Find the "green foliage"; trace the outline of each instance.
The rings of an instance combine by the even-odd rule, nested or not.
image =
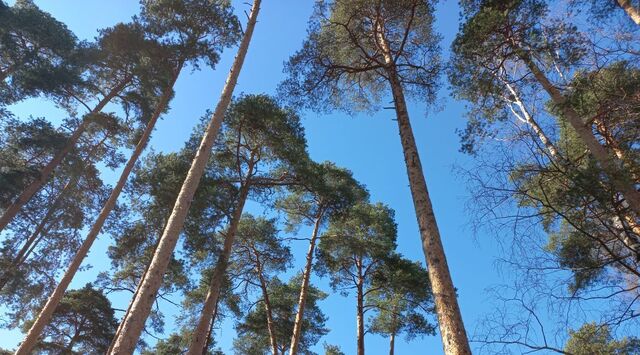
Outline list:
[[[64,145],[67,137],[55,129],[51,123],[41,118],[33,118],[26,122],[22,122],[8,115],[0,120],[0,171],[0,211],[4,210],[32,179],[37,178],[39,169]]]
[[[117,328],[117,322],[114,316],[114,312],[109,301],[103,293],[94,289],[89,284],[81,289],[68,291],[56,309],[50,322],[43,332],[42,337],[37,346],[38,353],[47,354],[79,354],[102,353],[106,352]]]
[[[309,162],[307,167],[299,170],[296,184],[289,186],[290,193],[277,201],[276,206],[287,214],[287,227],[290,231],[294,231],[303,223],[309,225],[313,224],[317,218],[321,218],[321,224],[330,219],[338,218],[345,213],[355,204],[368,198],[368,193],[363,185],[354,179],[350,171],[336,166],[330,162],[317,163]]]
[[[281,96],[297,107],[306,107],[321,111],[327,111],[335,108],[349,112],[371,109],[378,104],[388,87],[385,61],[376,34],[382,33],[388,42],[396,70],[406,92],[422,101],[433,102],[437,85],[439,64],[438,46],[439,36],[432,31],[433,17],[433,5],[432,1],[388,0],[373,2],[365,0],[351,1],[340,0],[330,1],[316,1],[315,10],[310,22],[308,36],[300,50],[293,55],[285,65],[285,72],[288,76],[279,89]],[[381,33],[376,25],[382,26]]]
[[[325,355],[345,355],[344,352],[342,352],[339,346],[335,345],[327,344],[325,342],[324,347],[325,351]]]
[[[512,0],[506,1],[484,0],[463,1],[464,14],[463,23],[452,45],[452,56],[449,62],[448,75],[455,98],[465,100],[470,104],[467,111],[468,123],[466,128],[459,132],[462,143],[461,151],[472,154],[476,152],[480,143],[497,134],[494,125],[504,121],[511,115],[510,105],[516,100],[505,85],[515,86],[517,91],[523,92],[537,85],[527,70],[522,69],[522,56],[533,56],[545,66],[552,63],[559,68],[567,68],[578,63],[585,55],[586,45],[584,36],[570,23],[547,19],[549,10],[546,2],[542,0]]]
[[[374,272],[390,257],[396,246],[396,239],[397,227],[394,221],[394,212],[390,208],[379,203],[375,204],[360,203],[349,210],[348,216],[332,222],[322,237],[318,249],[318,262],[315,268],[322,274],[330,274],[331,284],[334,289],[355,288],[358,278],[362,278],[363,282],[370,283]]]
[[[625,337],[619,340],[613,338],[607,325],[599,325],[595,323],[586,323],[578,330],[569,332],[570,337],[565,346],[564,352],[574,355],[635,355],[640,354],[640,339],[633,337]]]
[[[141,20],[152,35],[170,47],[182,58],[191,61],[193,65],[197,66],[199,60],[204,60],[207,65],[214,67],[219,60],[219,54],[224,48],[233,46],[238,40],[240,36],[240,25],[228,0],[142,0]]]
[[[284,283],[277,278],[273,278],[270,283],[268,289],[279,350],[284,353],[289,349],[289,343],[295,319],[296,309],[302,277],[298,276],[291,279],[288,283]],[[242,321],[235,326],[239,336],[234,342],[235,353],[256,355],[270,353],[270,347],[264,303],[261,299]],[[310,284],[305,309],[305,316],[303,322],[299,350],[301,354],[313,354],[309,349],[318,342],[319,338],[327,333],[325,326],[326,318],[317,303],[328,296]]]
[[[426,335],[435,335],[435,325],[428,319],[435,312],[427,270],[418,263],[403,258],[399,256],[395,256],[384,263],[380,271],[376,273],[372,284],[371,291],[367,296],[367,303],[378,311],[371,321],[369,330],[374,333],[390,336],[395,336],[404,333],[408,340]]]
[[[0,106],[41,94],[55,95],[64,93],[64,87],[78,82],[80,77],[72,62],[77,40],[73,33],[63,24],[47,13],[41,10],[30,0],[17,0],[11,7],[0,1]]]

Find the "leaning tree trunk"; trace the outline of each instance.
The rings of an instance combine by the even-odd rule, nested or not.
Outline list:
[[[173,87],[185,62],[180,62],[174,74],[170,83],[165,90],[153,115],[147,124],[143,133],[131,156],[127,162],[116,185],[109,196],[87,236],[76,253],[67,270],[29,330],[24,340],[16,352],[16,355],[24,354],[25,355],[30,354],[45,326],[49,323],[54,312],[72,280],[99,234],[108,216],[115,206],[116,202],[126,183],[130,174],[149,141],[152,132],[158,119],[167,106],[172,95]]]
[[[114,340],[114,345],[109,354],[131,354],[134,350],[161,284],[178,239],[179,234],[183,226],[192,200],[210,156],[212,147],[223,120],[225,112],[230,102],[251,38],[255,26],[261,0],[254,0],[253,6],[247,27],[236,57],[233,64],[219,102],[209,123],[181,189],[151,262],[148,272],[139,284],[140,291],[132,301],[130,312],[123,320],[122,330]]]
[[[312,265],[313,265],[313,256],[318,236],[318,234],[322,218],[324,213],[321,207],[316,218],[306,257],[306,262],[303,274],[303,278],[299,296],[297,312],[295,317],[293,333],[292,334],[289,355],[297,355],[303,322],[304,310],[310,281]]]
[[[382,37],[381,44],[385,52],[386,70],[392,91],[401,141],[414,205],[421,237],[423,250],[428,268],[428,272],[435,304],[436,311],[444,349],[445,355],[470,355],[471,351],[468,340],[446,258],[423,172],[410,121],[403,90],[397,71],[386,40]]]
[[[263,275],[261,266],[258,266],[258,275],[261,289],[263,294],[264,304],[266,315],[268,334],[269,332],[270,343],[272,350],[272,355],[279,355],[277,341],[274,326],[272,307],[270,301],[266,282]],[[258,257],[256,254],[256,258]]]
[[[235,237],[249,191],[250,187],[250,176],[253,172],[253,163],[249,164],[247,177],[240,188],[238,202],[234,212],[224,239],[223,249],[219,257],[213,272],[209,287],[199,321],[193,334],[190,346],[187,355],[201,355],[205,353],[205,346],[207,339],[208,330],[213,320],[213,311],[219,300],[222,284],[227,268]]]
[[[636,8],[631,4],[631,0],[617,0],[618,5],[622,8],[633,21],[638,25],[640,25],[640,10]]]
[[[30,201],[33,196],[45,185],[51,175],[69,153],[76,145],[81,136],[89,125],[89,122],[85,117],[71,135],[63,148],[55,154],[51,161],[44,166],[38,173],[38,177],[25,188],[17,198],[13,201],[0,218],[0,233],[7,226],[26,203]],[[107,104],[121,91],[127,86],[131,79],[129,76],[110,91],[87,116],[88,117],[102,111]]]
[[[555,86],[551,83],[543,72],[538,67],[527,53],[522,50],[518,50],[518,55],[525,63],[531,71],[536,79],[542,86],[549,95],[554,103],[559,106],[567,120],[571,125],[587,148],[606,173],[610,176],[614,187],[622,194],[629,205],[636,215],[640,217],[640,192],[636,190],[632,183],[622,175],[627,174],[621,168],[623,163],[614,156],[611,156],[607,150],[599,143],[591,129],[568,104],[566,99]]]

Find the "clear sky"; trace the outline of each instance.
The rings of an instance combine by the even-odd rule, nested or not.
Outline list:
[[[494,237],[485,235],[473,236],[465,206],[468,202],[468,193],[463,179],[456,176],[453,170],[456,166],[472,166],[471,159],[458,151],[459,142],[455,129],[464,127],[464,104],[449,98],[444,80],[437,109],[428,109],[420,102],[411,102],[410,113],[427,181],[455,285],[458,289],[460,304],[468,331],[471,335],[480,317],[490,310],[490,303],[484,295],[484,289],[499,281],[494,264],[496,249]],[[303,118],[310,154],[317,161],[330,160],[353,171],[356,178],[367,186],[374,202],[380,201],[395,209],[398,226],[398,250],[408,258],[424,261],[396,124],[393,111],[385,110],[373,115],[347,116],[343,114],[323,115],[305,112]],[[283,77],[282,70],[283,63],[302,43],[314,0],[264,0],[254,36],[235,93],[274,93],[277,85]],[[186,71],[178,82],[171,110],[158,125],[150,145],[157,151],[175,151],[180,149],[204,110],[214,108],[235,52],[235,48],[225,51],[215,70]],[[81,39],[92,39],[97,30],[128,19],[139,10],[136,0],[83,1],[73,0],[35,0],[38,5],[66,24]],[[316,351],[321,352],[323,342],[339,345],[348,355],[356,352],[355,298],[334,294],[320,304],[329,319],[327,323],[330,333],[319,342]],[[435,28],[444,36],[442,46],[445,58],[458,26],[458,3],[450,0],[439,3]],[[78,287],[93,279],[97,273],[110,267],[105,252],[110,239],[104,237],[95,245],[88,261],[94,267],[76,278],[72,286]],[[397,354],[442,354],[442,347],[438,335],[408,342],[403,339],[396,340]],[[13,111],[18,114],[50,117],[54,121],[61,118],[60,113],[41,101],[31,101],[17,105]],[[388,339],[368,334],[366,338],[367,354],[388,354]],[[216,340],[223,350],[229,351],[234,336],[233,323],[227,321],[216,334]],[[21,339],[19,333],[0,330],[0,347],[11,348]],[[300,244],[293,247],[297,259],[294,270],[299,270],[307,246]],[[245,1],[233,1],[239,14],[250,9]],[[115,308],[126,308],[128,298],[113,298]],[[327,282],[313,275],[312,282],[329,292]],[[118,172],[105,171],[105,179],[111,183]],[[165,312],[170,315],[180,311],[168,304]],[[166,319],[170,331],[171,318]],[[243,24],[247,19],[241,14]]]

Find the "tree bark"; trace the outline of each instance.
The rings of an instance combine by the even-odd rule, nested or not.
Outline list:
[[[510,93],[514,98],[514,102],[518,107],[522,115],[523,120],[529,125],[542,143],[548,151],[552,159],[559,159],[560,156],[556,148],[540,126],[537,122],[531,115],[526,107],[522,101],[519,94],[512,85],[507,82],[503,80],[504,85],[506,86]]]
[[[435,306],[445,354],[450,355],[470,355],[471,353],[468,340],[446,258],[423,172],[422,166],[411,126],[403,90],[396,68],[387,43],[383,36],[379,36],[386,63],[386,70],[392,91],[403,152],[410,184],[411,193],[415,209],[422,242],[422,246],[428,268],[428,272],[434,299]]]
[[[554,103],[559,106],[567,120],[571,125],[596,160],[610,177],[614,186],[625,198],[636,215],[640,217],[640,192],[637,191],[631,182],[619,175],[626,174],[620,169],[623,164],[615,157],[610,155],[607,151],[598,141],[592,131],[573,109],[566,103],[566,99],[554,85],[550,82],[546,76],[533,61],[531,57],[524,50],[518,49],[517,53],[531,71],[536,79],[542,86],[549,95]]]
[[[237,54],[226,82],[219,102],[213,114],[177,199],[150,265],[149,271],[139,285],[140,291],[132,301],[131,309],[128,315],[123,320],[122,330],[114,340],[114,345],[108,354],[131,354],[134,350],[161,284],[172,254],[175,248],[179,234],[184,224],[191,202],[210,156],[212,147],[224,118],[224,114],[230,102],[251,38],[256,22],[261,0],[254,0],[248,24]]]
[[[640,25],[640,10],[639,10],[632,5],[630,0],[617,0],[617,3],[637,25]]]
[[[191,343],[187,355],[201,355],[205,353],[204,344],[205,346],[208,326],[214,321],[213,316],[213,310],[218,302],[229,259],[243,210],[250,188],[250,176],[253,172],[253,166],[250,162],[247,175],[247,178],[240,188],[238,203],[231,219],[228,231],[226,233],[222,250],[213,272],[209,288],[199,320],[198,324],[193,334]]]
[[[260,284],[261,289],[263,294],[264,304],[266,314],[267,322],[267,326],[270,340],[270,344],[272,349],[272,355],[277,355],[279,354],[273,319],[272,310],[266,283],[262,273],[261,266],[258,266],[258,273]]]
[[[151,134],[158,119],[167,106],[172,94],[173,87],[178,77],[184,63],[183,60],[178,66],[169,85],[165,90],[158,105],[155,110],[131,156],[127,162],[116,185],[105,203],[91,229],[75,255],[63,277],[34,322],[20,346],[16,352],[16,355],[29,354],[32,350],[46,325],[50,322],[52,316],[72,280],[99,234],[108,216],[115,206],[117,200],[125,185],[127,180],[137,161],[149,142]]]
[[[357,294],[357,310],[356,314],[357,328],[357,355],[365,355],[364,330],[364,289],[363,291],[364,283],[362,273],[362,259],[356,260],[358,272],[358,277],[356,286]]]
[[[315,221],[313,230],[308,249],[302,283],[299,296],[297,312],[295,317],[293,333],[292,334],[289,355],[297,355],[299,344],[300,339],[307,294],[310,281],[311,271],[313,263],[313,256],[318,236],[319,229],[324,212],[321,206]]]
[[[390,336],[390,348],[389,353],[390,355],[394,355],[395,347],[395,333],[391,333]]]
[[[69,139],[63,148],[55,154],[51,161],[44,166],[39,172],[38,177],[25,188],[21,193],[4,212],[0,219],[0,231],[1,233],[22,208],[46,183],[54,171],[62,162],[67,155],[76,145],[81,136],[85,131],[88,126],[89,122],[86,117],[101,112],[108,103],[121,91],[126,87],[132,78],[128,77],[114,87],[83,120],[73,132]]]

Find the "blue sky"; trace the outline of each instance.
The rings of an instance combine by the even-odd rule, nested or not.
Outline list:
[[[500,281],[494,264],[497,248],[491,235],[473,235],[469,225],[471,221],[465,208],[468,198],[465,183],[452,172],[455,166],[472,167],[472,159],[458,152],[459,141],[454,129],[464,127],[464,104],[449,98],[444,81],[438,102],[439,110],[429,109],[419,102],[410,103],[410,112],[427,182],[437,217],[454,282],[459,292],[459,300],[468,332],[472,334],[480,317],[490,310],[490,302],[484,295],[485,288]],[[353,171],[356,178],[367,186],[374,201],[380,201],[395,209],[398,226],[398,250],[407,257],[424,262],[396,124],[393,111],[385,110],[371,115],[347,116],[343,114],[321,115],[309,112],[302,113],[311,157],[317,161],[330,160]],[[278,82],[283,78],[282,64],[301,44],[306,34],[306,26],[313,4],[312,0],[264,1],[250,49],[235,93],[274,93]],[[178,81],[171,110],[158,125],[150,143],[155,151],[174,151],[180,148],[205,110],[215,107],[236,48],[225,51],[217,68],[185,73]],[[97,30],[128,19],[138,11],[137,0],[117,0],[103,1],[43,0],[36,3],[68,26],[81,39],[92,39]],[[321,306],[329,318],[327,323],[330,333],[320,341],[316,350],[321,353],[322,342],[339,345],[347,354],[355,353],[355,298],[332,294]],[[458,6],[453,0],[438,4],[435,27],[443,36],[442,46],[445,55],[458,28]],[[97,273],[110,267],[104,253],[110,241],[104,236],[94,247],[88,261],[94,267],[76,278],[72,286],[78,287],[93,279]],[[403,339],[396,340],[397,354],[437,354],[443,351],[438,335],[408,342]],[[61,113],[42,101],[32,100],[13,107],[16,114],[50,117],[53,121],[61,119]],[[366,335],[367,354],[388,354],[388,340],[378,336]],[[216,335],[216,340],[223,350],[229,350],[233,339],[233,323],[226,321]],[[0,330],[0,347],[11,348],[21,339],[19,333]],[[292,249],[297,257],[294,271],[299,270],[307,245],[299,244]],[[112,300],[116,308],[125,308],[129,299],[117,297]],[[239,14],[250,9],[243,1],[233,1]],[[328,291],[327,282],[314,275],[312,282]],[[105,179],[111,183],[118,172],[104,171]],[[167,314],[175,314],[178,309],[166,309]],[[241,14],[243,24],[247,19]]]

